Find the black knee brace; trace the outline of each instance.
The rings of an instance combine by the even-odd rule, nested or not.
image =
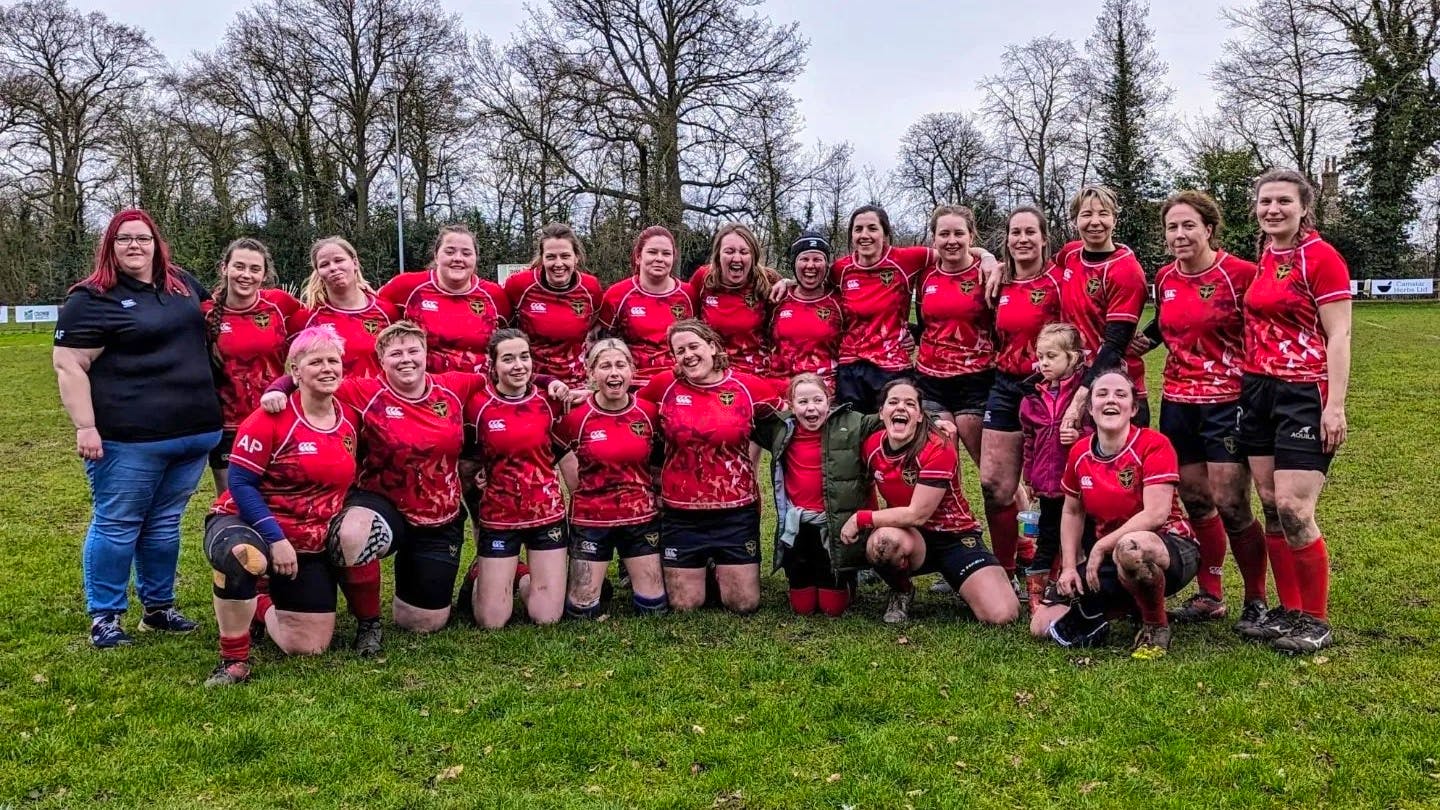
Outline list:
[[[257,582],[268,570],[270,563],[269,546],[252,527],[237,521],[212,525],[207,544],[207,554],[214,573],[213,592],[216,597],[228,600],[249,600],[257,595]]]

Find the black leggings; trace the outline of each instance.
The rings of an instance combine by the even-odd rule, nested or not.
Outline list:
[[[820,527],[808,524],[801,524],[793,546],[785,551],[782,564],[791,589],[800,589],[814,587],[829,589],[841,588],[832,569],[829,554],[822,543]]]
[[[1047,497],[1038,497],[1040,515],[1035,555],[1033,561],[1027,570],[1027,574],[1049,573],[1059,556],[1061,519],[1064,503],[1064,497]]]

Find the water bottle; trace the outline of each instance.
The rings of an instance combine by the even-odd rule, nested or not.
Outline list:
[[[1033,561],[1036,554],[1039,528],[1040,512],[1033,507],[1017,513],[1020,525],[1020,537],[1017,546],[1017,561],[1023,563],[1027,566]]]

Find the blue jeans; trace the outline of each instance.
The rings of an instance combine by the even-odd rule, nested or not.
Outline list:
[[[151,608],[173,605],[175,580],[179,554],[181,516],[207,464],[208,453],[219,441],[220,431],[151,442],[102,441],[103,458],[84,461],[93,501],[93,516],[86,535],[83,554],[84,584],[88,611],[91,616],[125,613],[132,564],[135,572],[137,595],[144,606]]]

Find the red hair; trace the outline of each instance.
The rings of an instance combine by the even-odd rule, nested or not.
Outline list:
[[[171,264],[169,247],[159,235],[159,231],[153,219],[146,211],[137,208],[119,211],[111,219],[97,247],[92,273],[72,287],[71,291],[83,287],[106,293],[115,286],[120,272],[115,250],[115,239],[121,226],[129,222],[139,221],[149,229],[154,239],[154,253],[152,259],[152,281],[157,282],[163,278],[163,287],[168,293],[188,296],[192,293],[179,274],[179,268]]]
[[[631,254],[632,274],[639,274],[639,259],[644,246],[649,239],[658,236],[668,239],[671,244],[676,263],[679,259],[678,244],[674,235],[668,228],[658,225],[653,225],[644,229],[639,235],[633,245]],[[672,264],[672,275],[675,269]]]

